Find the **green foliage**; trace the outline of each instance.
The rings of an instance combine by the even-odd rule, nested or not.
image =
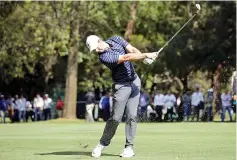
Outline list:
[[[15,78],[24,78],[25,75],[37,75],[35,65],[39,63],[43,64],[47,73],[52,72],[52,78],[55,83],[65,83],[61,80],[65,78],[67,61],[66,63],[65,58],[69,54],[71,26],[70,24],[73,20],[73,17],[78,19],[80,24],[79,30],[78,41],[79,48],[78,55],[78,82],[79,90],[83,91],[91,87],[111,87],[111,74],[109,70],[100,63],[96,54],[89,54],[85,44],[86,37],[91,34],[96,34],[106,39],[115,34],[122,36],[124,35],[129,18],[130,7],[133,2],[117,2],[113,1],[99,2],[92,1],[88,2],[81,1],[77,7],[81,7],[72,13],[72,7],[73,3],[69,1],[65,2],[0,2],[0,62],[1,78],[5,83],[9,83]],[[201,71],[210,79],[218,65],[225,63],[224,72],[221,79],[222,83],[226,81],[235,67],[236,37],[234,36],[236,33],[236,2],[228,2],[201,2],[201,11],[170,43],[160,54],[158,59],[150,66],[144,64],[140,62],[135,63],[136,70],[142,79],[143,86],[148,88],[156,85],[167,85],[174,84],[175,78],[181,80],[183,84],[192,72]],[[166,1],[162,2],[140,1],[136,9],[136,16],[134,30],[130,43],[139,49],[143,52],[158,51],[165,43],[196,11],[195,2]],[[51,56],[59,56],[56,62],[44,64]],[[156,76],[160,76],[161,81],[156,81]],[[167,77],[165,73],[170,73]]]

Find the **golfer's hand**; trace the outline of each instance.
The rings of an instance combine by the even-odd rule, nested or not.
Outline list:
[[[146,64],[152,64],[154,60],[150,59],[151,58],[147,58],[143,60],[143,63]]]
[[[156,52],[151,52],[153,53],[146,53],[146,57],[150,59],[154,60],[158,57],[157,56]]]

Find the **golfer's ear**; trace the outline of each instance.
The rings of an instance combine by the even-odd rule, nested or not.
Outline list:
[[[129,43],[126,47],[126,51],[129,53],[133,53],[133,48],[135,48],[131,45]]]

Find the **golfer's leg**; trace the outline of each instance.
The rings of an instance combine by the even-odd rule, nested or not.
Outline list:
[[[136,133],[137,121],[136,123],[137,113],[137,108],[139,103],[140,91],[136,96],[129,99],[127,104],[126,113],[127,114],[126,125],[125,129],[126,135],[126,143],[125,147],[129,146],[133,146],[133,141],[135,137]]]
[[[132,92],[130,97],[127,103],[126,114],[127,116],[125,129],[126,135],[126,142],[125,147],[130,146],[132,147],[133,146],[133,142],[136,134],[137,123],[136,121],[137,115],[137,111],[139,103],[140,95],[140,78],[139,81],[134,83],[132,87]]]
[[[122,117],[124,112],[125,106],[131,93],[131,87],[128,87],[119,85],[115,85],[115,90],[113,98],[113,105],[112,112],[111,116],[106,123],[106,125],[102,136],[100,140],[100,144],[101,144],[104,146],[108,146],[116,131],[117,127],[121,121]]]

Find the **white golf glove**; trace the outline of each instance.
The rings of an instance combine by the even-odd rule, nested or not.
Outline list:
[[[146,64],[152,64],[154,60],[150,59],[151,58],[147,58],[143,60],[143,63]]]

